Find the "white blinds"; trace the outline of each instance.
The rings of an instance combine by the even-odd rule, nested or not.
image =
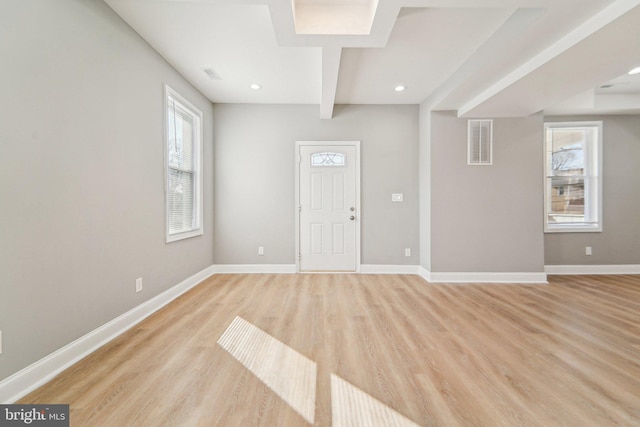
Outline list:
[[[195,171],[195,158],[194,154],[197,122],[197,117],[171,95],[169,95],[167,101],[167,167],[167,212],[168,230],[170,235],[192,231],[198,227],[195,204],[196,200]]]

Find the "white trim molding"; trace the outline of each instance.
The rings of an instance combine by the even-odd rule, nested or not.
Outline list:
[[[419,266],[418,273],[423,279],[427,281],[431,281],[431,275],[430,271],[423,267],[424,266]]]
[[[640,265],[636,264],[627,265],[545,265],[545,273],[553,275],[587,275],[608,274],[612,275],[621,274],[640,274]]]
[[[360,266],[359,274],[397,274],[420,275],[420,266],[414,265],[393,265],[371,264],[364,264]]]
[[[0,382],[0,402],[4,404],[12,403],[49,381],[65,369],[72,365],[131,328],[158,310],[171,302],[215,273],[214,266],[210,266],[197,273],[171,288],[139,305],[43,358]]]
[[[546,273],[542,272],[431,272],[420,266],[420,275],[427,281],[431,283],[486,283],[509,284],[533,284],[548,283]]]
[[[219,264],[213,266],[214,270],[216,274],[292,274],[296,273],[296,264]]]
[[[297,273],[296,264],[219,264],[213,266],[215,274],[293,274]],[[401,274],[420,275],[420,267],[416,265],[393,265],[371,264],[362,264],[357,272],[353,272],[350,274]]]

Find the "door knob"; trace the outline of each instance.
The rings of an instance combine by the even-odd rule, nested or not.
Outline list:
[[[350,220],[353,220],[351,221],[355,220],[355,216],[351,215],[353,216],[350,216]]]

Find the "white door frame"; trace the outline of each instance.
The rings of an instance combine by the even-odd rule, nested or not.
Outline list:
[[[361,258],[360,254],[361,250],[361,224],[360,220],[362,216],[360,197],[361,193],[360,170],[360,141],[296,141],[295,148],[295,215],[295,256],[296,272],[300,274],[300,209],[301,205],[300,196],[300,146],[354,146],[356,155],[355,163],[356,197],[355,202],[356,224],[355,228],[356,240],[355,257],[356,255],[356,273],[360,273],[360,268]]]

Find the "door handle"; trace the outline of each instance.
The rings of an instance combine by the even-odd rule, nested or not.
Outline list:
[[[354,221],[355,220],[355,216],[351,215],[353,216],[350,216],[350,220]]]

